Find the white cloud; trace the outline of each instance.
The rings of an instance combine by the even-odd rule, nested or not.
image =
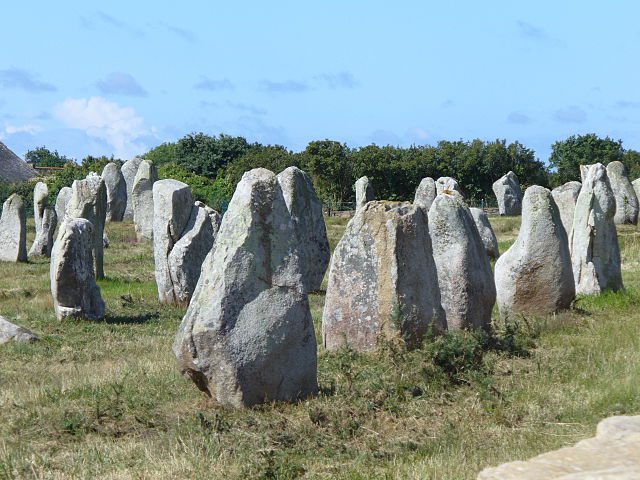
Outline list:
[[[132,107],[123,107],[113,102],[97,96],[89,98],[68,98],[54,108],[54,115],[70,128],[82,130],[89,136],[104,140],[114,149],[113,154],[121,158],[128,158],[147,149],[141,142],[141,138],[149,133],[144,124],[144,119],[137,114]]]
[[[21,133],[27,133],[33,135],[41,131],[41,129],[38,125],[34,124],[16,125],[6,124],[4,130],[4,134],[11,135]]]

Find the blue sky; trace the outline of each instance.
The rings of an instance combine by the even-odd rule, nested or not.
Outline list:
[[[415,1],[234,1],[123,1],[97,2],[72,0],[63,2],[33,1],[3,5],[0,60],[0,139],[20,155],[40,144],[75,158],[104,154],[127,158],[193,131],[234,134],[265,143],[278,143],[299,151],[311,140],[329,138],[357,146],[371,143],[401,145],[436,143],[439,139],[503,138],[522,141],[546,161],[552,143],[573,134],[593,132],[622,139],[626,148],[640,149],[640,2],[626,1],[598,2],[572,1],[469,1],[447,2]]]

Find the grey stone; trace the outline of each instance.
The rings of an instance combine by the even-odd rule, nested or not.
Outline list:
[[[521,215],[522,192],[516,175],[511,170],[508,173],[493,183],[493,190],[497,200],[500,215],[511,216]]]
[[[27,261],[26,239],[26,211],[22,197],[16,194],[12,194],[3,204],[2,213],[0,220],[0,261],[15,262],[23,262]]]
[[[492,259],[497,259],[500,255],[498,242],[487,215],[482,209],[471,207],[470,211],[479,233],[487,255]]]
[[[564,226],[568,239],[571,234],[576,202],[582,185],[582,183],[575,181],[571,181],[552,190],[552,195],[557,206],[561,217],[563,228]]]
[[[360,351],[369,351],[375,349],[382,338],[392,341],[402,341],[410,348],[418,346],[431,328],[435,334],[446,330],[445,314],[442,308],[436,268],[433,258],[426,212],[420,207],[406,203],[373,201],[361,208],[350,221],[332,256],[322,322],[323,343],[327,349],[338,349],[346,345]]]
[[[46,184],[42,182],[38,182],[35,187],[33,192],[34,212],[34,221],[35,223],[36,237],[40,231],[42,222],[42,218],[44,211],[48,204],[48,188]]]
[[[150,160],[143,160],[140,164],[134,182],[132,190],[133,213],[136,235],[138,240],[151,239],[153,235],[153,217],[154,213],[153,198],[153,185],[158,179],[156,167]]]
[[[619,290],[623,288],[621,273],[621,261],[617,233],[614,221],[616,207],[614,198],[606,171],[603,165],[599,163],[593,165],[581,166],[583,183],[576,205],[570,241],[573,271],[577,294],[591,295],[601,293],[604,289]]]
[[[308,292],[319,290],[329,263],[331,255],[322,210],[322,203],[317,196],[311,180],[306,173],[296,167],[289,167],[282,172],[277,177],[282,190],[287,207],[291,215],[299,242],[299,252],[301,259],[303,274],[303,280]]]
[[[174,246],[182,236],[191,216],[193,201],[191,190],[187,184],[173,179],[158,180],[153,185],[153,204],[154,208],[153,223],[153,240],[156,282],[160,302],[171,304],[178,303],[176,298],[168,261],[169,256]]]
[[[18,342],[33,342],[39,340],[37,336],[27,329],[16,325],[10,322],[2,316],[0,316],[0,345],[7,343],[11,341]]]
[[[632,185],[636,194],[636,196],[640,203],[640,177],[632,182]]]
[[[138,157],[134,157],[123,164],[121,168],[121,172],[125,180],[127,195],[127,201],[124,215],[123,216],[123,220],[133,220],[133,211],[132,192],[135,179],[139,166],[143,159]]]
[[[477,328],[489,329],[491,324],[491,314],[496,297],[496,293],[491,265],[472,215],[459,193],[452,191],[450,193],[444,192],[436,197],[429,212],[429,229],[442,300],[442,305],[446,313],[448,329]]]
[[[127,203],[127,188],[125,179],[118,165],[114,162],[110,162],[105,166],[101,175],[105,183],[107,194],[107,203],[106,222],[114,221],[118,222],[123,220]]]
[[[614,223],[619,224],[631,224],[636,225],[638,222],[638,217],[639,209],[638,198],[632,185],[628,178],[626,168],[622,162],[618,161],[612,161],[606,167],[607,173],[614,196],[616,205],[616,212],[614,218]]]
[[[266,169],[254,169],[244,174],[238,185],[224,217],[213,249],[206,258],[198,285],[175,340],[174,349],[181,371],[192,379],[197,386],[225,406],[242,407],[273,401],[291,401],[317,392],[317,347],[309,305],[303,282],[295,230],[276,176]]]
[[[60,227],[51,257],[50,274],[51,288],[56,316],[60,320],[66,317],[75,317],[93,320],[103,318],[105,311],[105,306],[95,279],[92,250],[95,236],[91,222],[83,218],[67,218]]]
[[[434,179],[430,177],[427,177],[422,179],[415,193],[414,200],[414,205],[419,206],[424,209],[427,214],[437,194],[437,188]]]
[[[43,256],[50,257],[54,241],[54,235],[57,225],[57,215],[54,207],[48,206],[44,209],[41,221],[40,230],[36,232],[36,236],[33,244],[29,252],[29,256]]]
[[[498,306],[503,317],[509,317],[515,314],[550,314],[569,308],[575,297],[575,288],[567,236],[559,211],[549,190],[540,186],[532,186],[526,190],[523,201],[522,222],[516,242],[497,260],[495,267],[495,278]]]
[[[440,177],[435,181],[436,187],[436,193],[439,194],[443,193],[445,190],[449,192],[453,191],[457,192],[464,197],[463,193],[458,183],[454,178],[450,177]]]
[[[68,218],[83,218],[89,220],[92,226],[93,241],[93,251],[95,266],[96,278],[100,279],[104,278],[103,257],[103,251],[104,247],[103,240],[107,201],[106,188],[104,182],[100,176],[91,171],[84,180],[75,180],[72,185],[72,195],[67,206],[67,214]]]
[[[66,215],[67,206],[72,195],[72,188],[68,187],[62,187],[58,193],[56,200],[55,208],[57,217],[59,223],[62,223]]]
[[[357,210],[361,208],[369,202],[375,199],[374,191],[370,181],[369,181],[368,177],[365,176],[358,179],[355,183],[356,202],[355,209]]]

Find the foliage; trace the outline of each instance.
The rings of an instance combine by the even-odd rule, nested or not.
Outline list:
[[[144,155],[144,158],[150,160],[158,167],[166,163],[174,163],[178,161],[177,148],[177,143],[164,143],[156,147],[151,150]]]
[[[25,155],[25,160],[37,167],[62,167],[67,163],[72,162],[73,160],[59,154],[57,150],[53,151],[53,152],[44,146],[42,146],[28,151]]]
[[[10,183],[0,181],[0,212],[1,212],[3,203],[7,200],[8,197],[15,193],[19,195],[23,198],[27,216],[33,215],[33,191],[38,180],[31,180],[26,182]]]
[[[224,212],[229,200],[233,193],[234,185],[228,182],[225,177],[219,176],[217,180],[212,180],[204,176],[197,175],[191,172],[184,167],[173,163],[167,163],[160,166],[158,170],[159,178],[162,179],[170,178],[181,181],[187,184],[191,187],[194,199],[202,202],[214,209],[220,212]]]
[[[217,136],[210,136],[203,133],[192,134],[187,135],[179,140],[176,145],[176,163],[195,174],[215,178],[220,170],[225,168],[228,164],[249,151],[253,147],[242,137],[236,137],[223,134]]]

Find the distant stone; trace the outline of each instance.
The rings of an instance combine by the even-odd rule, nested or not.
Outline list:
[[[296,233],[280,187],[274,174],[266,169],[254,169],[244,174],[236,189],[222,222],[214,248],[205,260],[201,277],[175,340],[174,351],[180,368],[201,390],[214,397],[220,404],[235,407],[246,407],[271,401],[292,401],[317,393],[317,347],[310,309],[302,278]]]
[[[618,290],[623,288],[621,272],[621,261],[617,233],[614,221],[616,207],[615,200],[609,181],[606,170],[602,164],[598,164],[582,166],[583,184],[576,205],[570,241],[573,271],[577,294],[590,295],[598,294],[607,289]]]
[[[632,185],[636,194],[636,196],[640,203],[640,177],[632,182]]]
[[[153,235],[153,217],[154,213],[153,198],[153,185],[158,179],[156,167],[150,160],[143,160],[140,164],[134,182],[132,193],[132,198],[134,215],[133,218],[138,241],[145,239],[151,239]]]
[[[123,216],[123,220],[133,220],[133,209],[132,192],[135,179],[139,166],[143,159],[138,157],[134,157],[123,164],[121,168],[121,172],[125,181],[127,193],[127,201],[124,215]]]
[[[638,198],[632,185],[628,178],[626,168],[622,162],[618,161],[612,161],[606,167],[611,187],[614,195],[616,206],[616,212],[614,218],[614,224],[631,224],[636,225],[638,222],[638,217],[639,209]]]
[[[65,219],[67,206],[72,195],[72,189],[69,187],[62,187],[58,193],[56,200],[55,209],[59,224]]]
[[[72,185],[72,195],[67,206],[67,216],[72,219],[77,218],[83,218],[89,220],[92,226],[91,231],[93,235],[92,240],[96,274],[96,278],[100,279],[104,278],[103,257],[103,238],[106,213],[106,205],[107,201],[106,188],[104,182],[100,176],[91,171],[84,180],[75,180]]]
[[[369,201],[373,201],[375,198],[373,187],[367,176],[365,176],[358,179],[355,184],[356,200],[356,211],[366,205]]]
[[[445,316],[442,307],[436,269],[433,258],[426,212],[420,207],[406,203],[373,201],[361,208],[350,221],[332,256],[322,324],[323,344],[328,349],[337,349],[346,346],[361,351],[374,350],[382,339],[403,341],[409,348],[417,347],[431,329],[437,334],[446,330]]]
[[[105,312],[105,306],[95,279],[92,250],[95,236],[90,220],[82,218],[69,218],[62,223],[52,252],[50,270],[51,289],[57,318],[60,320],[66,317],[76,317],[94,320],[102,318]]]
[[[0,219],[0,261],[15,262],[23,262],[27,261],[26,239],[26,213],[24,203],[22,197],[16,194],[12,194],[3,204],[2,213]]]
[[[457,181],[451,177],[439,177],[436,182],[436,193],[440,194],[446,191],[451,192],[456,191],[462,196],[464,196],[462,191]]]
[[[437,190],[436,183],[433,178],[427,177],[422,179],[415,193],[414,200],[414,205],[418,206],[424,209],[427,214],[437,194]]]
[[[33,192],[34,212],[34,218],[36,233],[36,237],[39,232],[41,227],[44,210],[48,204],[48,188],[46,184],[42,182],[38,182],[35,187]]]
[[[447,191],[437,196],[429,212],[429,229],[443,306],[446,313],[448,329],[478,328],[489,329],[491,324],[491,314],[496,298],[496,293],[490,261],[471,213],[461,196],[455,191]]]
[[[500,255],[498,242],[487,215],[482,208],[469,208],[479,233],[487,255],[492,259],[497,259]]]
[[[40,230],[36,232],[36,236],[33,244],[29,252],[29,256],[43,256],[50,257],[54,241],[54,236],[57,225],[57,215],[54,207],[48,206],[44,210],[42,216]]]
[[[511,171],[510,171],[493,184],[493,190],[496,196],[500,215],[509,216],[516,216],[521,214],[522,194],[518,180],[515,174]]]
[[[10,322],[0,315],[0,345],[7,343],[11,341],[18,342],[33,342],[39,340],[39,338],[27,329],[18,326]]]
[[[552,190],[552,195],[557,206],[561,217],[563,228],[564,226],[568,239],[571,235],[576,202],[582,186],[581,182],[574,181],[570,181]]]
[[[557,207],[549,190],[540,186],[532,186],[526,190],[523,201],[522,222],[516,242],[497,260],[495,267],[495,277],[498,306],[503,317],[509,317],[515,314],[550,314],[569,308],[575,297],[575,288],[567,236]]]
[[[299,242],[299,251],[303,273],[303,279],[308,292],[319,290],[331,257],[324,219],[322,212],[322,203],[317,196],[311,180],[306,173],[296,167],[288,167],[276,177],[281,187],[287,207],[291,215]]]
[[[111,162],[105,166],[101,175],[105,183],[107,194],[107,203],[106,222],[114,221],[118,222],[123,220],[127,203],[127,189],[126,182],[118,164]]]

